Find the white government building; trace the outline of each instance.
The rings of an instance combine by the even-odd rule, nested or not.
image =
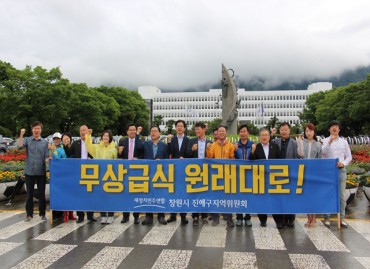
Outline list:
[[[250,122],[259,127],[265,126],[272,117],[276,116],[280,122],[285,121],[293,125],[300,122],[298,113],[303,111],[307,97],[313,93],[332,89],[332,83],[326,82],[319,82],[308,85],[307,90],[262,91],[247,91],[244,89],[238,89],[238,100],[240,100],[240,106],[238,109],[238,121]],[[152,107],[152,116],[160,115],[164,118],[162,123],[164,126],[169,119],[177,120],[182,118],[190,127],[199,121],[207,122],[221,117],[222,113],[221,89],[211,89],[207,92],[170,92],[162,93],[161,90],[153,86],[142,86],[137,89],[139,93]]]

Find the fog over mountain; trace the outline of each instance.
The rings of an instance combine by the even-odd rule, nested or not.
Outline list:
[[[239,77],[239,88],[244,88],[249,91],[260,91],[283,90],[306,90],[309,84],[317,82],[329,82],[333,83],[333,87],[345,86],[351,83],[354,83],[365,80],[365,79],[370,73],[370,65],[366,66],[362,66],[352,70],[346,70],[336,76],[326,77],[315,77],[298,80],[298,79],[287,80],[274,85],[272,82],[262,77],[256,77],[248,81],[244,81]],[[190,88],[182,90],[186,92],[197,91],[207,91],[210,89],[217,89],[221,88],[220,82],[216,82],[213,84],[205,84],[198,87]],[[160,89],[164,92],[172,92],[175,90],[167,89]]]

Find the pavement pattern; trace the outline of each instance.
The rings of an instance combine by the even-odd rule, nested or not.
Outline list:
[[[306,219],[297,218],[294,228],[277,229],[271,217],[265,227],[260,227],[258,218],[252,217],[253,227],[243,227],[228,228],[225,222],[221,222],[219,226],[205,225],[194,227],[190,224],[181,226],[180,221],[163,225],[156,222],[152,225],[146,226],[134,224],[132,219],[127,223],[121,224],[122,215],[116,214],[113,224],[107,225],[87,221],[77,224],[74,220],[64,223],[56,221],[52,224],[42,221],[36,216],[29,222],[24,222],[24,212],[14,211],[0,213],[0,268],[144,268],[281,268],[370,268],[370,222],[366,220],[348,220],[349,228],[338,230],[334,219],[331,227],[327,227],[319,220],[316,228],[308,228],[304,226]]]
[[[99,222],[91,222],[86,220],[81,223],[56,221],[52,223],[43,221],[35,214],[31,221],[25,223],[24,196],[20,195],[11,206],[0,205],[0,268],[25,268],[29,269],[40,268],[134,268],[144,269],[157,268],[171,269],[184,268],[194,269],[241,268],[279,269],[284,268],[341,268],[345,269],[370,268],[370,204],[360,192],[355,201],[346,211],[349,227],[338,230],[336,220],[332,219],[331,226],[327,228],[319,219],[315,228],[308,228],[304,226],[306,219],[305,215],[298,215],[294,228],[277,229],[272,217],[268,218],[267,227],[260,227],[258,217],[252,216],[253,227],[244,226],[229,228],[223,220],[218,226],[206,225],[192,226],[191,215],[188,215],[189,225],[181,225],[179,216],[177,222],[161,225],[155,220],[153,225],[145,226],[133,223],[132,216],[129,222],[121,224],[122,214],[115,213],[113,224],[101,225],[99,214],[94,214]]]

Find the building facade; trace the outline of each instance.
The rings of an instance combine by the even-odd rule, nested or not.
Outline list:
[[[312,83],[306,90],[268,91],[247,91],[244,89],[238,89],[238,98],[239,102],[238,115],[238,121],[249,122],[259,127],[265,126],[272,117],[276,116],[281,122],[286,121],[293,125],[300,123],[299,114],[304,109],[307,97],[311,94],[320,91],[324,91],[332,89],[332,83],[326,82]],[[199,121],[207,122],[221,117],[222,113],[221,89],[211,89],[207,92],[172,92],[162,93],[160,89],[150,86],[143,86],[138,88],[138,91],[145,100],[152,100],[152,107],[153,119],[156,115],[160,115],[164,118],[162,124],[165,125],[168,120],[184,119],[190,127]]]

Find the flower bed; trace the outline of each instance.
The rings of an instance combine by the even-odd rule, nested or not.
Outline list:
[[[347,180],[347,188],[353,187],[355,185],[362,186],[366,197],[370,202],[370,145],[355,145],[351,146],[352,156],[352,162],[347,168],[347,174],[348,172]]]

